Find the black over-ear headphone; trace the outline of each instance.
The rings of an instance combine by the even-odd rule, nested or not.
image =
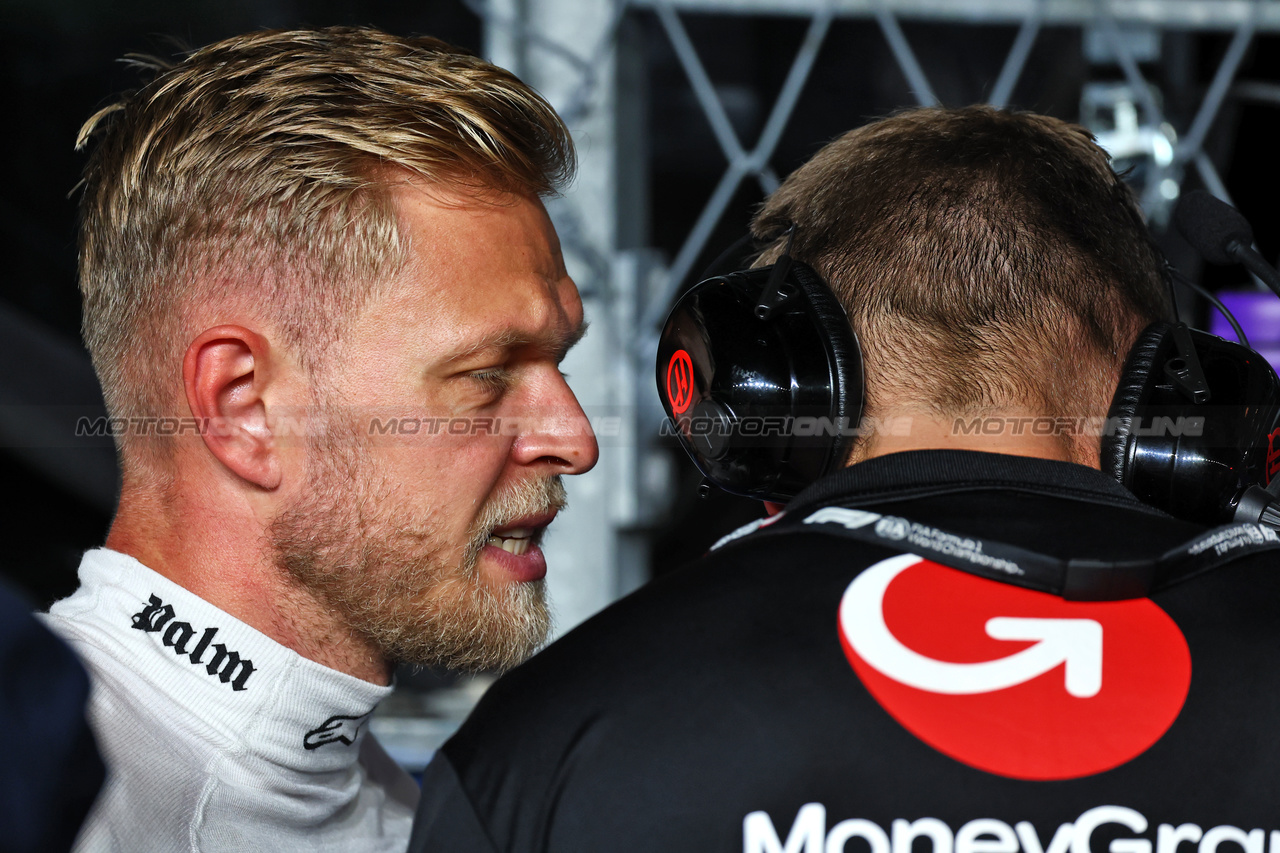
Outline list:
[[[1181,518],[1215,525],[1233,520],[1259,521],[1274,496],[1263,489],[1280,469],[1280,429],[1276,428],[1280,405],[1280,382],[1270,364],[1255,351],[1181,324],[1153,323],[1139,336],[1128,357],[1109,412],[1101,449],[1101,467],[1145,502]]]
[[[773,266],[721,275],[700,282],[678,299],[661,334],[657,362],[657,382],[662,401],[682,445],[709,482],[729,492],[753,498],[784,501],[843,463],[856,432],[863,404],[863,369],[859,343],[838,300],[812,268],[790,258],[788,250]],[[1209,524],[1232,520],[1262,521],[1280,528],[1280,513],[1274,508],[1280,477],[1270,492],[1262,488],[1280,471],[1280,381],[1267,361],[1248,348],[1178,324],[1155,323],[1142,333],[1127,360],[1104,430],[1101,467],[1145,501],[1178,517]]]
[[[855,436],[863,405],[863,369],[859,345],[843,308],[823,280],[808,266],[791,258],[788,251],[772,266],[730,273],[702,281],[678,299],[662,331],[657,358],[657,382],[665,411],[677,428],[679,441],[709,482],[731,493],[764,500],[787,501],[814,480],[842,465]]]

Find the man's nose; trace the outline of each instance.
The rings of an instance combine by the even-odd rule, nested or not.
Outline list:
[[[554,474],[580,474],[589,470],[598,462],[599,450],[597,441],[589,420],[571,389],[557,371],[545,394],[540,395],[532,411],[528,413],[526,422],[513,448],[517,461],[524,465],[545,464],[549,466]]]

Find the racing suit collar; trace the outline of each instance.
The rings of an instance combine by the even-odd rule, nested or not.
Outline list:
[[[1165,514],[1143,503],[1120,484],[1096,469],[1077,464],[1039,458],[961,450],[921,450],[888,454],[854,464],[824,477],[805,489],[790,502],[788,510],[793,512],[817,505],[835,503],[853,507],[891,500],[991,489],[1013,490],[1104,503],[1161,516]]]

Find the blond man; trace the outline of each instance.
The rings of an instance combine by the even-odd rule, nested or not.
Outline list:
[[[253,33],[199,49],[87,123],[80,142],[96,137],[83,188],[81,266],[85,336],[104,390],[124,472],[119,507],[104,548],[85,555],[79,591],[51,608],[49,622],[83,654],[94,680],[90,715],[109,766],[109,781],[78,843],[81,850],[400,850],[406,841],[417,789],[368,734],[367,719],[389,688],[394,662],[500,669],[524,658],[543,640],[548,625],[539,537],[565,502],[559,476],[589,470],[598,450],[584,415],[556,367],[583,330],[582,306],[541,201],[573,173],[573,150],[565,128],[548,104],[512,75],[431,38],[397,38],[367,29]]]

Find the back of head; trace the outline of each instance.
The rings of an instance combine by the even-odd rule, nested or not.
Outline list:
[[[752,225],[757,237],[772,237],[794,223],[794,256],[811,264],[827,279],[847,310],[862,343],[867,371],[867,412],[873,416],[899,405],[946,416],[1016,410],[1073,418],[1105,415],[1124,356],[1141,328],[1168,313],[1161,258],[1151,242],[1135,198],[1085,129],[1043,116],[972,107],[915,109],[859,128],[830,143],[791,176],[765,204]]]
[[[92,134],[101,136],[86,169],[81,214],[80,282],[84,303],[84,334],[113,417],[184,414],[181,356],[212,310],[260,318],[276,329],[307,369],[315,369],[343,326],[376,286],[403,265],[407,248],[391,202],[390,188],[407,180],[493,200],[505,192],[535,197],[552,193],[573,174],[574,154],[567,130],[547,103],[512,74],[429,37],[399,38],[368,29],[330,29],[245,34],[198,50],[176,65],[160,64],[152,82],[91,118],[82,131],[79,146]],[[127,471],[137,443],[126,438],[121,447]]]

